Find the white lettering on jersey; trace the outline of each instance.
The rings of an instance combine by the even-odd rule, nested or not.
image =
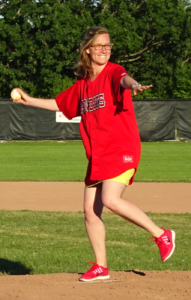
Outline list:
[[[105,104],[104,93],[100,94],[99,94],[93,97],[84,99],[81,102],[81,115],[85,113],[86,112],[91,112],[105,107]]]
[[[124,155],[123,156],[123,162],[126,163],[130,163],[128,162],[133,163],[133,157],[132,156]]]

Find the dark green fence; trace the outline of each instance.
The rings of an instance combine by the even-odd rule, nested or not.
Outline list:
[[[26,107],[23,105],[14,103],[8,99],[1,99],[0,104],[0,139],[3,140],[76,140],[81,139],[79,131],[79,124],[77,123],[66,122],[62,123],[56,121],[56,113],[51,111],[30,107]],[[142,141],[152,141],[173,140],[178,137],[179,138],[191,139],[191,99],[157,99],[139,100],[137,99],[133,101],[138,125],[141,138]]]

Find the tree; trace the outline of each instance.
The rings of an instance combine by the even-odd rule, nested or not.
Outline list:
[[[191,4],[186,0],[108,0],[38,0],[16,0],[0,1],[1,14],[3,17],[0,21],[0,70],[1,74],[0,85],[0,97],[9,97],[11,87],[19,86],[32,95],[44,97],[53,97],[72,84],[76,79],[72,69],[78,56],[80,43],[87,28],[97,25],[104,26],[110,30],[113,46],[111,60],[124,66],[129,74],[142,84],[153,84],[154,88],[136,96],[147,98],[171,98],[178,97],[189,98],[191,86]]]
[[[0,87],[1,97],[7,97],[10,93],[11,88],[18,86],[33,95],[45,97],[52,97],[66,88],[75,80],[74,73],[71,69],[77,59],[79,46],[83,35],[88,26],[94,25],[90,12],[85,9],[85,5],[79,1],[66,1],[52,0],[34,1],[11,0],[3,2],[5,4],[1,10],[3,17],[0,21],[0,36],[1,40],[0,51],[1,55],[0,70],[1,74]]]
[[[115,44],[112,59],[125,67],[130,75],[143,84],[148,84],[152,83],[154,87],[144,93],[137,96],[137,98],[143,97],[146,98],[171,98],[178,97],[189,98],[191,86],[191,68],[190,64],[191,54],[191,6],[189,1],[175,0],[136,0],[132,1],[126,0],[110,0],[112,1],[105,0],[100,2],[100,10],[97,14],[95,20],[97,24],[101,24],[105,26],[110,30],[112,39]]]

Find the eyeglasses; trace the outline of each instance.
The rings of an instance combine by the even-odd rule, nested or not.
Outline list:
[[[111,50],[111,48],[112,48],[114,44],[104,44],[106,45],[98,44],[92,44],[91,47],[92,47],[96,50],[102,50],[105,46],[105,50]]]

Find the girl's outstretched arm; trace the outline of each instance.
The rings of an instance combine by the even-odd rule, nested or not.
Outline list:
[[[27,106],[31,106],[35,107],[49,110],[54,111],[59,111],[59,109],[55,100],[56,99],[47,99],[35,98],[31,97],[28,95],[23,91],[19,88],[17,88],[13,89],[21,95],[21,98],[18,100],[16,100],[12,99],[14,103],[20,103]]]

